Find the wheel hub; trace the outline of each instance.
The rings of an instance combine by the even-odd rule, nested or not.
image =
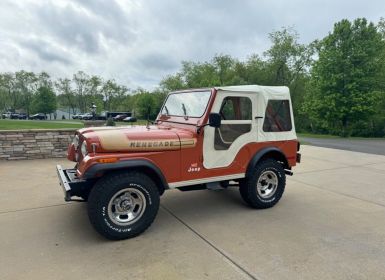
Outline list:
[[[123,200],[120,204],[120,208],[124,211],[128,211],[131,207],[131,203],[132,204],[131,200],[125,199],[127,200]]]
[[[259,178],[257,182],[257,191],[260,197],[264,198],[265,199],[272,197],[275,193],[277,189],[278,185],[278,178],[275,172],[271,171],[272,170],[267,170],[262,173]]]
[[[134,188],[126,188],[116,193],[111,199],[108,205],[108,215],[112,222],[118,225],[125,226],[133,223],[137,221],[143,214],[146,207],[146,200],[142,192]]]

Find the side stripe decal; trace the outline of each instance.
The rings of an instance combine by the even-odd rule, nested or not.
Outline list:
[[[238,173],[240,174],[235,174],[222,176],[212,177],[199,179],[191,180],[184,181],[174,182],[168,184],[170,189],[185,186],[196,185],[201,184],[220,181],[237,179],[246,177],[245,176],[245,173]]]

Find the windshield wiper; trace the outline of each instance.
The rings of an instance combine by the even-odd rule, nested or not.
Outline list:
[[[169,115],[169,111],[166,105],[165,104],[164,108],[166,112],[166,115]]]
[[[182,104],[182,108],[184,115],[185,120],[188,120],[187,111],[185,106],[183,102]]]

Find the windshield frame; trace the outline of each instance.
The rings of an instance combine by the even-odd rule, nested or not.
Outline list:
[[[211,88],[204,88],[202,89],[195,89],[179,91],[174,92],[170,92],[167,96],[167,97],[163,103],[159,113],[160,116],[172,117],[185,118],[187,117],[187,119],[189,118],[198,119],[202,118],[206,113],[212,97],[213,93]],[[201,92],[207,92],[209,93],[209,97],[205,108],[200,116],[181,115],[177,115],[167,114],[163,113],[164,110],[167,102],[170,96],[176,94],[182,94],[191,93],[198,94]]]

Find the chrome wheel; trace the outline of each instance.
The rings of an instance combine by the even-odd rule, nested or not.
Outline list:
[[[275,193],[277,189],[278,183],[278,178],[275,172],[271,171],[272,170],[268,170],[264,172],[263,172],[258,179],[257,184],[257,191],[260,197],[264,199],[266,199],[272,197]]]
[[[108,215],[111,221],[118,225],[122,226],[126,226],[134,223],[141,218],[146,208],[146,200],[142,192],[137,189],[133,188],[126,188],[121,190],[114,195],[109,202],[108,207]]]

